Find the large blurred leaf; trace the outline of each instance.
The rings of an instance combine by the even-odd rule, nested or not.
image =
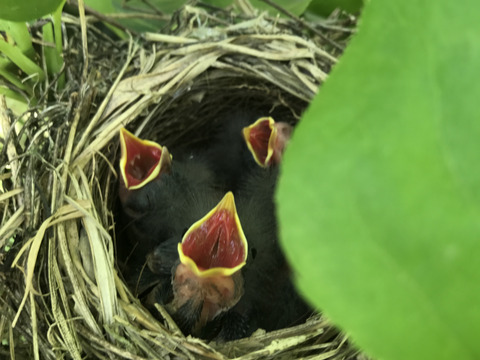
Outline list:
[[[478,79],[480,59],[480,2],[466,1],[460,6],[448,0],[426,1],[414,2],[370,1],[365,7],[358,34],[300,124],[286,154],[278,197],[282,239],[289,257],[298,273],[298,285],[309,299],[349,333],[358,344],[379,359],[413,360],[418,359],[480,359],[480,205],[480,83]]]
[[[0,0],[0,19],[3,19],[13,21],[30,21],[51,13],[59,7],[63,0]]]

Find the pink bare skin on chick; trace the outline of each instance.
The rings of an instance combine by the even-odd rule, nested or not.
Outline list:
[[[176,310],[187,304],[194,309],[199,309],[198,319],[192,331],[194,333],[221,313],[230,309],[238,302],[243,293],[243,280],[240,269],[245,265],[248,251],[246,240],[236,211],[233,194],[229,191],[222,200],[204,217],[192,225],[185,234],[178,248],[180,263],[175,270],[172,283],[174,296],[172,307]]]

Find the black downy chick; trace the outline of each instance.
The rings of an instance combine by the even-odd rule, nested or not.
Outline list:
[[[165,305],[173,300],[172,278],[172,269],[177,266],[180,260],[178,249],[178,244],[182,242],[182,239],[189,229],[216,206],[224,194],[210,187],[196,187],[191,189],[185,195],[182,202],[182,208],[176,211],[175,216],[180,223],[177,227],[177,232],[164,241],[158,244],[147,256],[147,268],[149,273],[158,281],[158,285],[149,293],[146,299],[147,306],[153,308],[153,303],[158,303]]]
[[[211,145],[205,152],[205,156],[215,176],[215,182],[218,188],[227,191],[232,191],[235,193],[238,187],[245,179],[253,168],[254,170],[262,161],[261,166],[265,167],[270,165],[278,156],[273,156],[273,147],[275,146],[282,151],[286,140],[283,140],[282,145],[277,139],[286,137],[279,136],[291,130],[291,126],[283,122],[279,123],[275,126],[272,118],[264,117],[260,117],[256,112],[249,110],[237,110],[229,115],[224,121]],[[264,163],[267,155],[262,152],[269,152],[268,163]],[[272,123],[261,121],[258,119],[271,119]],[[270,134],[272,138],[269,145]],[[279,152],[275,150],[275,155]],[[280,127],[280,131],[276,130]],[[263,159],[256,160],[263,157]]]
[[[160,244],[182,231],[190,225],[188,217],[184,212],[192,203],[192,197],[199,193],[207,192],[212,182],[212,176],[206,165],[200,162],[187,160],[183,162],[173,161],[167,148],[150,141],[139,139],[122,128],[120,135],[122,153],[120,164],[119,198],[121,205],[118,228],[118,253],[123,266],[122,272],[128,284],[138,294],[159,280],[146,267],[147,256]],[[218,200],[221,195],[213,196],[212,202],[204,201],[206,207]]]
[[[291,271],[279,243],[274,198],[275,188],[282,156],[292,132],[292,127],[284,122],[276,122],[270,117],[263,117],[242,129],[243,138],[257,165],[248,172],[237,186],[237,208],[250,249],[249,259],[242,271],[246,291],[236,306],[205,327],[202,337],[223,340],[232,340],[248,336],[259,328],[270,331],[294,325],[303,322],[312,313],[311,309],[297,293],[293,284]]]
[[[248,246],[236,211],[233,193],[228,192],[218,204],[206,212],[189,227],[179,242],[174,238],[160,245],[149,259],[149,266],[163,281],[152,293],[151,302],[168,303],[167,308],[179,327],[184,333],[199,336],[205,325],[235,305],[243,294],[243,281],[240,270],[245,264],[248,251]],[[173,262],[171,256],[174,246],[177,252],[177,261]],[[171,289],[169,292],[165,279],[171,279]]]
[[[284,122],[277,122],[271,117],[261,117],[253,123],[247,126],[242,129],[243,138],[255,161],[261,167],[266,168],[279,165],[284,151],[293,131],[292,126]]]
[[[245,224],[245,235],[253,241],[247,266],[233,276],[221,276],[214,280],[207,276],[201,276],[184,262],[177,263],[179,256],[176,247],[183,232],[182,227],[198,219],[197,215],[203,213],[217,196],[210,188],[194,187],[186,201],[180,201],[181,206],[171,215],[183,219],[183,224],[177,225],[171,236],[159,244],[148,256],[148,277],[157,284],[149,296],[148,302],[171,303],[169,309],[185,333],[222,340],[229,340],[248,336],[259,327],[272,330],[292,325],[305,320],[311,310],[296,293],[291,282],[290,271],[281,251],[277,239],[273,194],[281,155],[292,130],[289,125],[275,124],[271,118],[260,118],[248,127],[240,121],[240,138],[244,147],[240,151],[218,151],[228,143],[229,136],[223,136],[224,142],[209,158],[227,160],[227,166],[220,161],[211,167],[222,180],[215,182],[223,185],[229,181],[239,194],[239,212]],[[188,182],[194,181],[196,171],[183,178]],[[169,284],[173,269],[173,287]],[[224,293],[219,298],[211,294]],[[222,174],[222,167],[227,168],[226,174]]]
[[[259,327],[269,330],[278,329],[304,321],[311,311],[295,291],[291,279],[290,270],[278,243],[275,210],[273,196],[281,157],[291,133],[291,127],[284,123],[275,123],[272,118],[260,118],[252,124],[241,129],[243,134],[242,142],[246,144],[242,154],[227,152],[223,160],[236,158],[237,163],[235,169],[243,169],[241,180],[234,179],[237,192],[238,211],[248,241],[252,243],[247,266],[236,276],[237,283],[245,281],[244,288],[245,294],[240,297],[234,308],[228,311],[226,306],[217,314],[206,318],[201,316],[203,303],[190,293],[191,300],[185,300],[187,296],[183,294],[183,305],[174,311],[174,317],[184,332],[198,335],[205,338],[216,338],[222,340],[230,340],[248,336]],[[161,277],[168,277],[171,268],[178,269],[174,261],[175,248],[178,238],[173,238],[158,246],[149,258],[149,267]],[[164,303],[178,296],[164,283],[155,296],[156,301]],[[217,173],[221,168],[221,163],[217,163]],[[232,171],[227,171],[228,175],[232,175]]]
[[[256,330],[260,328],[270,331],[302,323],[311,315],[312,311],[296,291],[292,282],[292,273],[278,241],[277,225],[273,198],[278,172],[278,166],[264,170],[260,169],[251,173],[236,197],[237,210],[249,247],[249,251],[247,263],[241,271],[244,283],[244,293],[236,305],[216,319],[204,329],[202,337],[224,341],[237,339],[251,335]]]
[[[272,117],[261,117],[250,111],[232,113],[231,118],[225,120],[223,127],[219,131],[216,141],[207,152],[206,156],[215,175],[217,185],[226,191],[231,191],[235,193],[251,172],[259,166],[265,168],[278,165],[281,161],[281,157],[292,132],[292,126],[285,122],[275,122]]]

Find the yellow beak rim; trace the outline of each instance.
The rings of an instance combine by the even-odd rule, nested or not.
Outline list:
[[[120,144],[121,148],[120,169],[121,176],[127,189],[132,190],[139,189],[158,177],[162,169],[170,166],[172,158],[167,148],[153,141],[140,139],[124,128],[120,128]],[[147,177],[137,184],[132,185],[128,179],[126,171],[129,155],[127,145],[127,139],[128,139],[139,144],[143,147],[152,147],[157,149],[162,153],[158,161],[154,166],[152,171],[148,175]]]
[[[248,244],[245,236],[236,210],[233,193],[229,191],[220,202],[209,212],[202,218],[193,224],[184,235],[182,239],[182,243],[178,243],[178,250],[180,261],[192,270],[196,276],[201,277],[226,276],[230,276],[242,268],[246,263],[248,252]],[[197,229],[205,222],[214,215],[217,211],[223,209],[224,209],[234,214],[235,222],[244,251],[244,257],[242,262],[233,267],[215,267],[207,269],[200,269],[192,258],[186,255],[183,251],[182,245],[191,233]]]
[[[252,124],[242,130],[243,136],[249,150],[252,154],[256,163],[262,167],[267,168],[272,158],[274,152],[274,148],[275,140],[277,136],[277,130],[275,126],[275,120],[271,117],[261,117]],[[252,130],[260,125],[263,121],[268,121],[268,125],[271,130],[271,133],[269,138],[266,158],[263,162],[259,157],[257,151],[253,147],[250,141],[250,137]]]

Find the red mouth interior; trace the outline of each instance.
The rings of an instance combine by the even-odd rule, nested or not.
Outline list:
[[[158,163],[162,153],[162,150],[157,147],[145,145],[127,136],[124,139],[125,141],[127,161],[125,170],[128,186],[133,186],[137,185],[147,178],[152,172]]]
[[[200,270],[206,270],[212,268],[219,267],[232,268],[242,263],[245,258],[245,249],[235,219],[235,214],[225,209],[220,209],[187,236],[182,243],[182,249],[184,254],[192,259]]]
[[[268,152],[268,147],[269,141],[272,131],[270,127],[269,120],[267,119],[262,121],[253,127],[251,128],[248,140],[256,154],[259,161],[264,165]]]

